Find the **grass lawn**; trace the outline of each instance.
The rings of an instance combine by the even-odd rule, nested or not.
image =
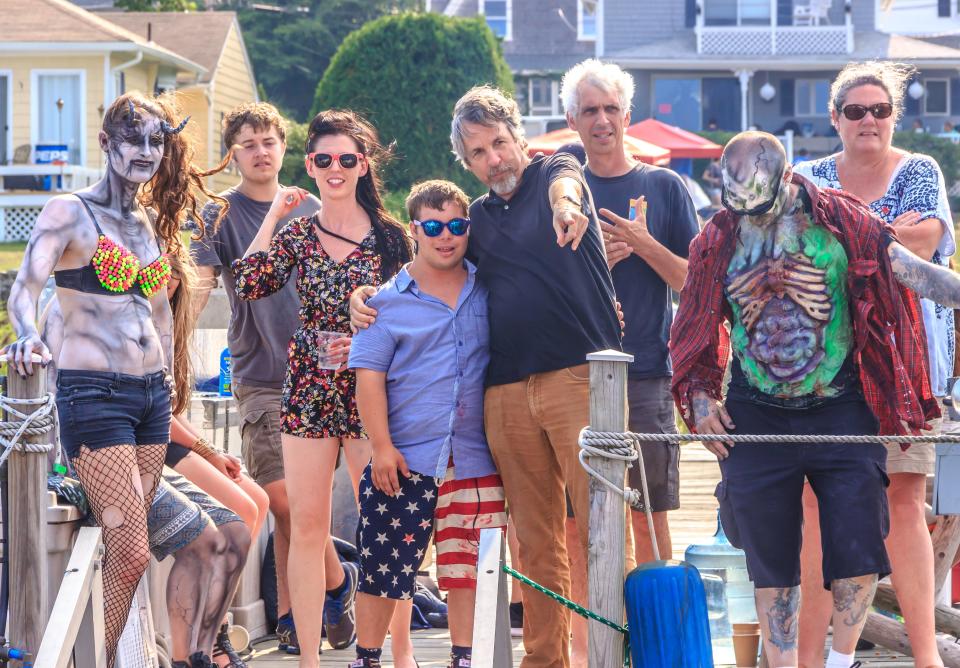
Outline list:
[[[26,245],[26,242],[8,242],[6,243],[0,243],[0,271],[17,270],[20,266]]]

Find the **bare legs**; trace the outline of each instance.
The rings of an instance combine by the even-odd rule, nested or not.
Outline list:
[[[224,475],[209,462],[191,451],[173,468],[202,490],[238,515],[249,528],[251,536],[255,539],[266,517],[269,506],[268,493],[243,473],[239,481],[234,481]]]
[[[803,495],[803,533],[801,555],[801,590],[802,604],[800,608],[799,626],[799,665],[808,668],[818,668],[824,665],[824,648],[833,608],[832,594],[823,585],[821,539],[819,524],[819,510],[816,496],[809,484],[804,484]]]
[[[146,518],[146,512],[152,502],[162,467],[166,444],[144,446],[122,445],[91,450],[83,446],[73,463],[86,494],[96,521],[102,528],[105,550],[103,566],[105,637],[108,667],[113,665],[118,642],[127,618],[134,591],[148,565],[150,557]]]
[[[287,574],[291,530],[290,509],[285,480],[281,479],[264,485],[263,488],[269,499],[269,507],[275,522],[274,541],[273,545],[274,550],[278,597],[277,608],[278,617],[290,611],[291,607]]]
[[[315,567],[316,555],[323,554],[330,535],[332,482],[339,444],[338,439],[304,439],[282,433],[282,443],[285,477],[290,508],[291,530],[287,574],[297,585],[289,590],[301,653],[299,664],[300,668],[319,668],[319,654],[326,585],[325,569]]]

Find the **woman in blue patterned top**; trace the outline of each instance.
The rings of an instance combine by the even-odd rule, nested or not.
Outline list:
[[[930,156],[910,153],[892,146],[893,129],[901,114],[904,88],[914,71],[911,67],[888,62],[850,63],[838,76],[831,88],[830,115],[844,146],[838,154],[799,164],[794,170],[820,187],[835,187],[860,197],[872,211],[895,229],[901,243],[919,256],[944,266],[955,250],[953,225],[941,169]],[[933,445],[913,445],[904,453],[896,443],[888,446],[890,529],[886,544],[892,566],[892,578],[917,666],[941,666],[934,633],[934,566],[932,544],[924,517],[925,479],[934,469]],[[800,665],[822,665],[824,642],[832,604],[831,594],[821,587],[817,506],[815,496],[806,488],[804,498],[804,544],[799,651]],[[922,298],[933,394],[943,398],[953,366],[954,347],[953,310]],[[832,651],[827,665],[849,666],[852,659]]]

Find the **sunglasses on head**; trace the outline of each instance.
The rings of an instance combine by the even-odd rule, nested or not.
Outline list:
[[[773,192],[769,200],[764,203],[752,208],[747,209],[734,207],[728,200],[726,186],[724,185],[721,192],[721,202],[725,208],[735,214],[742,216],[759,216],[765,214],[773,208],[777,201],[783,180],[784,170],[780,171],[776,179]]]
[[[413,220],[412,223],[421,228],[427,237],[435,237],[440,236],[445,228],[449,229],[450,233],[455,236],[463,236],[467,231],[470,224],[470,220],[466,218],[455,218],[447,222],[443,222],[431,219],[423,221]]]
[[[363,154],[357,153],[346,153],[334,154],[318,152],[308,153],[307,158],[313,162],[315,166],[322,169],[326,169],[330,167],[335,159],[342,168],[349,169],[356,167],[363,158]]]
[[[890,103],[877,103],[869,106],[854,104],[845,105],[842,109],[842,113],[847,120],[856,121],[865,117],[868,112],[876,119],[885,119],[891,116],[893,112],[893,105]]]

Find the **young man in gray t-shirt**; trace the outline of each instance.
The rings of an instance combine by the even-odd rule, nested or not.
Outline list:
[[[290,534],[290,510],[285,486],[280,434],[281,393],[287,368],[287,346],[299,322],[298,311],[300,303],[293,280],[273,296],[255,301],[239,301],[234,289],[235,279],[230,263],[244,256],[281,188],[278,177],[286,147],[284,121],[272,104],[252,103],[235,108],[224,117],[223,136],[225,145],[233,148],[233,162],[242,177],[239,185],[220,194],[230,203],[230,209],[215,232],[209,222],[216,218],[212,203],[204,209],[205,236],[190,246],[203,286],[213,287],[219,274],[232,310],[227,339],[232,358],[232,389],[241,418],[242,455],[252,478],[267,491],[276,524],[274,543],[278,590],[278,630],[281,649],[297,655],[299,651],[291,610],[286,573]],[[341,605],[326,606],[324,617],[328,642],[335,648],[348,647],[354,636],[352,603],[357,582],[355,565],[341,565],[332,542],[328,543],[324,557],[328,599]],[[279,221],[274,232],[279,231],[291,218],[315,214],[321,201],[309,194],[295,210]],[[200,292],[201,309],[206,302],[209,291]],[[350,578],[346,577],[345,568],[351,569]]]

